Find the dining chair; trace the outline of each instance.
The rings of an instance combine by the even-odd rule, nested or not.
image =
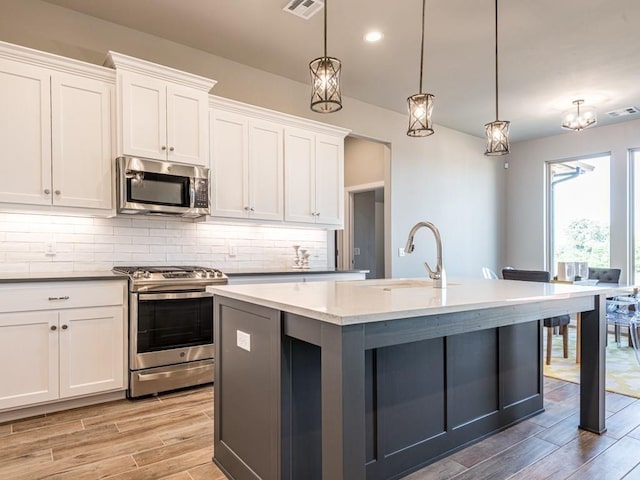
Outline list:
[[[547,337],[546,356],[545,363],[550,366],[551,360],[551,355],[553,331],[556,327],[559,327],[563,338],[563,357],[568,359],[568,326],[570,322],[570,315],[569,314],[553,317],[543,319],[543,324],[547,329]],[[550,282],[550,274],[546,271],[507,269],[503,269],[502,272],[503,279],[508,280],[514,280],[540,282]]]
[[[620,273],[621,275],[621,269],[613,268],[603,268],[589,267],[588,280],[598,280],[598,283],[611,283],[615,284],[619,283]],[[581,332],[581,313],[577,313],[576,320],[576,363],[580,363],[581,353],[581,344],[580,340]],[[617,344],[619,343],[620,335],[620,326],[614,326],[614,333],[617,332],[615,336]],[[607,323],[612,323],[609,318],[607,318]]]
[[[636,316],[630,320],[629,326],[630,334],[631,341],[638,364],[640,365],[640,319]]]

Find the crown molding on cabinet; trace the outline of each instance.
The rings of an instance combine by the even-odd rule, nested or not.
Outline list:
[[[125,55],[117,52],[109,51],[104,62],[105,66],[119,70],[123,70],[158,79],[163,81],[167,81],[203,91],[209,92],[217,82],[214,80],[172,68]]]
[[[82,76],[111,83],[115,83],[115,73],[112,69],[105,67],[91,64],[81,61],[46,52],[44,52],[22,46],[0,41],[0,58],[49,69],[53,69],[70,74]]]
[[[304,128],[315,133],[346,137],[352,130],[335,126],[279,112],[214,95],[209,95],[209,107],[214,109],[219,108],[242,115],[247,115],[251,117],[269,121],[274,121],[285,126],[300,128]]]

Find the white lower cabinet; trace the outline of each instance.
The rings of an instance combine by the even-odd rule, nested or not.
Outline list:
[[[96,308],[74,309],[59,313],[59,355],[60,397],[63,398],[124,388],[124,356],[123,347],[124,341],[123,312],[121,307],[100,307]]]
[[[10,296],[19,301],[0,303],[0,366],[0,410],[10,409],[94,394],[126,389],[125,283],[118,282],[92,282],[85,288],[77,282],[70,283],[66,289],[64,282],[12,288],[3,284],[0,293],[0,299]],[[115,303],[111,305],[100,306],[95,291],[105,289],[104,303]],[[55,305],[56,309],[44,309],[43,298]],[[97,306],[86,306],[93,302]]]
[[[0,409],[15,407],[54,400],[59,397],[58,380],[58,314],[54,312],[28,312],[24,313],[0,314],[0,367],[2,381],[0,381]]]

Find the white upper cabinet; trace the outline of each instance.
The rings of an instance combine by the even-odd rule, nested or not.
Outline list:
[[[188,164],[208,166],[208,129],[207,114],[208,92],[215,85],[215,81],[110,51],[104,65],[116,68],[118,91],[118,155],[130,155]]]
[[[287,128],[285,132],[285,220],[292,222],[311,223],[343,228],[344,153],[344,135],[335,136],[294,128]]]
[[[52,146],[53,204],[71,207],[86,207],[100,209],[110,209],[112,202],[112,172],[111,111],[113,86],[100,81],[61,73],[54,73],[52,77]]]
[[[212,183],[212,216],[283,221],[283,127],[275,123],[228,111],[216,106],[210,110],[210,127]]]
[[[115,76],[111,70],[0,42],[0,140],[6,155],[0,166],[0,203],[17,208],[14,204],[80,208],[112,211],[112,111]]]
[[[347,130],[322,124],[215,96],[210,96],[210,144],[212,187],[212,216],[241,219],[249,219],[311,225],[333,228],[343,225],[343,145]]]
[[[315,197],[316,193],[315,170],[315,137],[313,133],[302,129],[287,128],[285,135],[285,146],[286,156],[285,177],[286,181],[285,192],[285,220],[293,222],[315,223]]]
[[[51,204],[51,116],[50,93],[50,73],[45,69],[18,62],[0,58],[0,135],[0,142],[4,152],[3,159],[0,163],[0,202],[46,205]]]

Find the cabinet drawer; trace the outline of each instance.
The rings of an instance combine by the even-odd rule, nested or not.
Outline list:
[[[59,282],[7,284],[0,285],[0,311],[6,312],[44,310],[117,305],[122,305],[126,297],[126,281],[84,281],[82,282]]]

